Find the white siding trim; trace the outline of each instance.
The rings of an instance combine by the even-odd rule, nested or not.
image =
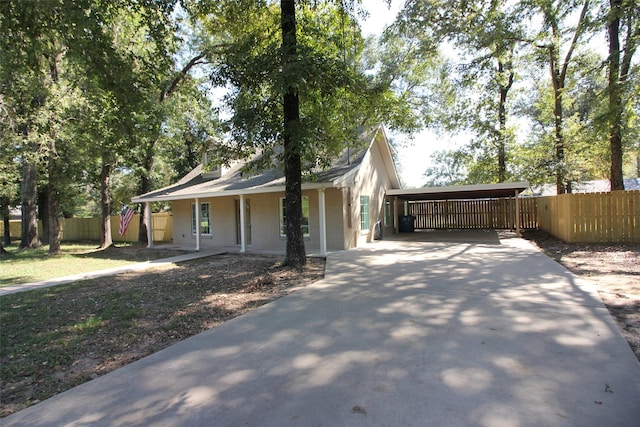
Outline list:
[[[325,191],[323,187],[322,189],[318,189],[318,196],[319,224],[320,253],[322,256],[326,255],[327,249],[326,221]]]

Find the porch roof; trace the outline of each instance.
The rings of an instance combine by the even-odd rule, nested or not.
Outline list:
[[[471,199],[499,198],[506,197],[515,197],[516,191],[519,193],[530,187],[528,182],[521,182],[509,183],[487,184],[469,185],[438,187],[429,187],[413,189],[392,189],[387,191],[387,196],[396,196],[401,199],[414,201],[429,200]]]

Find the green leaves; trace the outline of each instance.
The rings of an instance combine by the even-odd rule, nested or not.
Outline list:
[[[470,131],[475,135],[463,150],[467,155],[465,162],[466,179],[475,182],[489,182],[511,176],[532,181],[564,181],[602,178],[608,166],[604,151],[608,122],[604,119],[604,106],[608,93],[602,73],[606,58],[601,52],[594,63],[589,52],[594,38],[601,37],[609,18],[609,3],[589,1],[521,0],[515,2],[475,0],[459,1],[421,0],[407,3],[390,34],[424,46],[446,48],[451,65],[448,72],[440,73],[440,87],[431,84],[427,101],[429,107],[423,111],[425,125],[449,132],[464,130]],[[637,16],[637,2],[623,2],[625,6],[622,22],[627,36],[640,33],[637,24],[631,16]],[[632,125],[623,131],[627,139],[638,131]],[[624,97],[621,101],[627,111],[633,111]],[[631,42],[628,52],[632,54],[635,44]],[[626,148],[625,159],[634,152]],[[437,68],[432,68],[432,75],[438,75]],[[555,95],[548,92],[555,86]]]
[[[374,123],[381,116],[372,99],[379,96],[371,85],[372,81],[364,73],[361,61],[364,43],[358,25],[344,9],[329,3],[299,5],[297,12],[297,42],[295,58],[282,65],[281,38],[279,32],[280,9],[272,5],[255,5],[242,9],[242,17],[233,15],[239,12],[234,2],[217,2],[216,16],[208,15],[200,20],[214,41],[222,37],[210,31],[224,28],[224,43],[218,44],[211,56],[211,62],[215,64],[215,83],[229,88],[224,107],[230,116],[228,122],[235,149],[229,154],[244,158],[257,150],[275,155],[268,161],[270,156],[263,156],[263,167],[281,162],[275,148],[283,143],[282,95],[291,89],[296,91],[300,99],[301,125],[295,131],[295,139],[300,143],[300,151],[306,164],[310,166],[325,165],[343,149],[345,140],[352,140],[358,127],[366,123]]]

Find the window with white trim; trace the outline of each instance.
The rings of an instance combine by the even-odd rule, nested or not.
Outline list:
[[[309,200],[307,196],[302,196],[302,226],[303,236],[307,238],[310,234],[309,225]],[[279,199],[280,237],[286,237],[286,208],[285,197]]]
[[[210,212],[210,203],[200,203],[200,235],[211,235]],[[192,206],[192,234],[195,235],[196,233],[196,206],[194,202],[191,206]]]
[[[361,231],[368,231],[370,227],[369,201],[369,196],[360,196],[360,227]]]

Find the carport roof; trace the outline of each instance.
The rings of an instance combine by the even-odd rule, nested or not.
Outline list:
[[[511,197],[515,196],[516,192],[520,193],[529,187],[528,182],[516,182],[514,183],[482,184],[440,187],[429,187],[413,189],[392,189],[387,191],[387,196],[396,196],[401,199],[414,201],[423,200],[438,200],[461,199],[477,199]]]

